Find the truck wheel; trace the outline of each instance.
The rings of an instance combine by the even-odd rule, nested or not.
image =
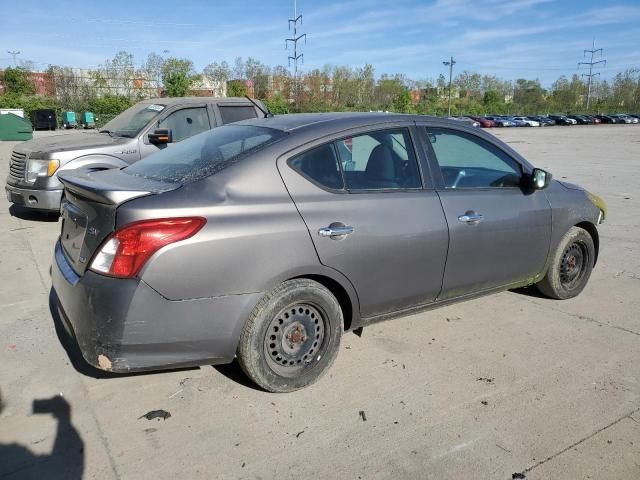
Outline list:
[[[562,300],[575,297],[585,288],[592,271],[595,258],[595,249],[592,237],[586,230],[578,227],[571,227],[560,242],[545,276],[536,286],[541,293],[550,298]]]
[[[243,371],[260,387],[271,392],[289,392],[302,388],[315,382],[330,368],[338,353],[344,323],[342,310],[337,300],[329,290],[317,282],[307,279],[294,279],[283,283],[264,296],[252,312],[241,334],[237,355]]]

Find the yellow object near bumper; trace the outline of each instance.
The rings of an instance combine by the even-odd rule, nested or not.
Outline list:
[[[598,224],[603,223],[607,215],[607,208],[606,204],[602,198],[592,193],[587,191],[586,193],[588,197],[596,207],[600,209],[601,213],[598,220]]]

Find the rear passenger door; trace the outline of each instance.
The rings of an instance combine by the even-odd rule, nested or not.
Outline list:
[[[363,317],[371,317],[433,301],[440,291],[447,247],[448,234],[440,203],[428,177],[422,177],[414,148],[412,129],[405,126],[371,131],[359,131],[297,149],[278,160],[279,170],[292,197],[307,226],[321,263],[342,273],[351,281],[357,292]]]

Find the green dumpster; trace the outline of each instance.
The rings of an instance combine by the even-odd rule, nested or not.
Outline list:
[[[0,115],[0,141],[19,141],[30,140],[33,136],[31,123],[27,120],[12,113],[9,113]]]
[[[91,112],[86,111],[82,113],[81,118],[81,125],[85,128],[95,128],[95,123],[94,114]]]
[[[75,112],[69,111],[67,111],[62,113],[62,123],[64,128],[66,129],[73,128],[77,127],[77,124]]]

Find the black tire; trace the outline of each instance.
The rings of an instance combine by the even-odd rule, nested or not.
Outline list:
[[[317,381],[332,365],[338,353],[344,322],[342,310],[337,300],[329,290],[317,282],[307,279],[294,279],[283,283],[264,296],[252,312],[241,334],[237,355],[241,367],[248,377],[263,389],[272,392],[289,392],[300,389]]]
[[[578,227],[571,227],[560,242],[545,276],[536,286],[541,293],[550,298],[561,300],[572,298],[578,295],[587,284],[593,268],[595,257],[595,249],[592,237],[586,230]]]

